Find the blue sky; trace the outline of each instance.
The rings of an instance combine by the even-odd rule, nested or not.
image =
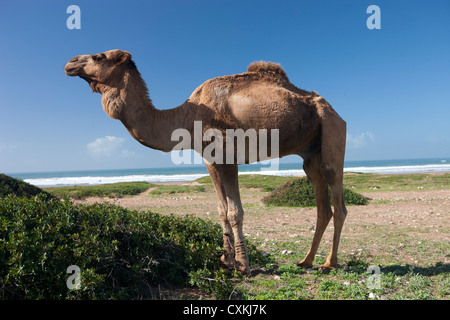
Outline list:
[[[144,147],[132,139],[119,121],[110,119],[102,109],[99,94],[93,94],[84,80],[64,76],[63,67],[74,55],[97,53],[112,49],[122,49],[130,52],[148,86],[154,105],[162,110],[182,104],[197,86],[212,77],[243,72],[253,60],[278,61],[285,69],[291,81],[300,88],[317,91],[328,100],[348,124],[347,160],[366,160],[445,157],[450,156],[450,2],[445,0],[419,1],[396,0],[310,1],[191,0],[177,1],[4,1],[0,1],[0,172],[18,172],[162,167],[171,166],[170,155]],[[68,30],[66,8],[73,3],[81,8],[81,30]],[[366,25],[368,5],[377,4],[381,10],[381,30],[369,30]],[[286,157],[289,162],[297,161],[295,157]]]

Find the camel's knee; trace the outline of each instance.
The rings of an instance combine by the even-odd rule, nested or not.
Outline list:
[[[347,209],[345,204],[344,199],[342,199],[342,203],[340,207],[340,212],[342,213],[339,213],[343,216],[344,220],[347,215]]]
[[[231,225],[232,228],[239,227],[241,227],[243,224],[243,211],[238,209],[234,209],[236,210],[229,210],[227,216],[228,220]]]
[[[344,222],[346,218],[347,214],[346,210],[334,210],[333,216],[334,224],[342,225]]]
[[[327,184],[331,185],[334,184],[336,176],[336,171],[331,165],[324,163],[323,162],[320,166],[320,170],[327,183]]]

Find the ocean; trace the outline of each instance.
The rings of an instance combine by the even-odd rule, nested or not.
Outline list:
[[[41,187],[71,186],[78,185],[94,185],[121,182],[146,181],[152,183],[183,182],[189,182],[201,177],[209,175],[204,165],[179,166],[167,168],[130,169],[75,171],[47,172],[14,173],[8,174],[31,184]],[[434,159],[381,160],[373,161],[346,161],[344,167],[344,172],[355,172],[389,174],[424,173],[450,172],[450,158],[436,158]],[[260,174],[280,176],[302,176],[306,174],[302,169],[302,164],[299,160],[299,163],[280,163],[277,170],[270,170],[269,165],[255,164],[239,166],[239,174]]]

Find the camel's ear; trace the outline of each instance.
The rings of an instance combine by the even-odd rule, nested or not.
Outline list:
[[[132,59],[132,55],[128,52],[124,51],[120,51],[115,58],[114,56],[113,59],[115,59],[115,63],[116,67],[118,65],[124,64],[130,69],[134,69],[137,67]]]
[[[132,56],[129,52],[125,51],[117,51],[111,59],[118,65],[123,63],[127,61],[131,61]]]

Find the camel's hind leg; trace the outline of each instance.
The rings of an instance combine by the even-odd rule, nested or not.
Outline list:
[[[297,265],[303,267],[312,267],[312,263],[325,229],[332,216],[333,216],[334,228],[333,242],[331,251],[325,263],[321,268],[328,269],[334,269],[337,265],[337,255],[341,232],[343,227],[347,212],[344,202],[343,193],[343,170],[345,150],[346,134],[346,123],[330,108],[326,107],[322,109],[322,117],[321,142],[320,149],[310,157],[305,159],[304,165],[304,169],[308,177],[314,186],[315,195],[317,206],[317,223],[315,232],[311,247],[304,260],[300,261]],[[334,210],[334,214],[331,210],[328,192],[328,184],[330,186]]]
[[[326,120],[322,123],[321,151],[322,157],[321,171],[330,188],[334,209],[333,217],[334,229],[333,241],[331,251],[325,263],[321,268],[331,269],[337,267],[337,255],[341,232],[347,214],[347,210],[344,202],[343,191],[343,172],[346,138],[346,123],[332,111],[328,110],[330,114],[325,117]]]
[[[310,159],[305,159],[303,167],[306,173],[308,178],[314,186],[314,190],[317,207],[317,218],[315,232],[311,246],[305,258],[296,264],[297,266],[305,268],[311,268],[322,237],[325,230],[333,214],[332,213],[329,199],[327,183],[321,171],[321,155],[319,151],[313,155]]]

